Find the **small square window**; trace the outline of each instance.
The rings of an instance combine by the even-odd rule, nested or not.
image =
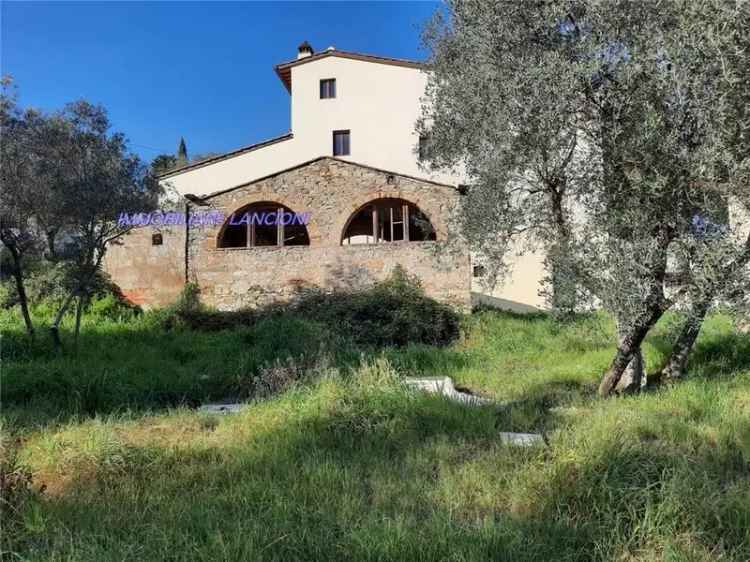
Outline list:
[[[476,265],[474,266],[473,267],[473,277],[477,278],[482,277],[484,277],[486,273],[486,268],[482,265]]]
[[[152,245],[156,246],[158,245],[162,245],[163,243],[163,235],[160,233],[156,233],[152,235]]]
[[[320,99],[331,99],[336,98],[336,79],[321,79],[320,82]]]
[[[350,130],[333,131],[333,156],[341,156],[350,154]]]

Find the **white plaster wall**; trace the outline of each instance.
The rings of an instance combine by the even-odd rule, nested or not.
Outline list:
[[[538,251],[528,251],[520,255],[515,256],[509,260],[512,265],[512,271],[503,281],[493,288],[488,288],[483,285],[482,278],[473,278],[472,283],[472,292],[498,299],[503,302],[494,302],[490,299],[479,299],[480,303],[520,312],[528,312],[547,308],[544,297],[539,294],[542,287],[541,283],[546,274],[544,264],[544,254]]]
[[[332,134],[334,130],[351,130],[351,155],[342,158],[386,170],[455,185],[463,181],[459,176],[450,174],[431,174],[419,168],[417,155],[418,135],[414,130],[421,111],[421,98],[424,94],[428,75],[419,69],[372,63],[336,57],[328,57],[317,61],[292,68],[292,126],[300,153],[332,155]],[[336,78],[336,99],[320,99],[319,92],[320,79]]]
[[[162,185],[169,185],[182,195],[186,194],[205,195],[234,187],[239,185],[274,173],[311,159],[312,157],[304,158],[296,148],[295,139],[291,138],[262,148],[205,166],[162,180]]]
[[[461,183],[459,175],[427,173],[419,167],[416,152],[418,137],[414,129],[421,110],[421,97],[425,91],[427,75],[418,69],[366,62],[335,57],[328,57],[292,68],[291,118],[293,138],[165,179],[180,194],[203,195],[236,186],[333,152],[332,135],[334,130],[351,130],[351,154],[344,159],[399,173],[451,184]],[[319,81],[325,78],[336,78],[336,99],[319,99]]]

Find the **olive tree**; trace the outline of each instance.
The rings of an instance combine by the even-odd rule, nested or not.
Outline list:
[[[101,107],[80,101],[68,105],[57,117],[63,125],[61,134],[56,140],[55,150],[50,152],[49,165],[57,171],[57,180],[62,189],[65,203],[60,211],[59,224],[64,225],[65,233],[69,240],[70,290],[54,318],[51,328],[54,343],[60,347],[59,326],[61,321],[74,299],[78,299],[76,319],[76,340],[80,323],[80,314],[110,244],[128,232],[131,227],[116,220],[121,212],[131,213],[152,209],[158,201],[159,186],[149,174],[149,170],[136,155],[129,152],[125,137],[120,133],[111,133],[107,112]]]
[[[623,377],[624,370],[650,329],[671,306],[682,301],[690,307],[688,319],[665,369],[682,371],[706,310],[718,299],[737,297],[737,281],[746,278],[748,238],[743,238],[744,224],[740,221],[729,222],[729,206],[747,207],[748,154],[747,82],[749,78],[747,34],[750,17],[747,3],[665,1],[645,4],[587,3],[584,19],[595,41],[614,46],[623,54],[616,65],[609,63],[586,87],[586,121],[601,153],[602,181],[590,191],[585,202],[590,211],[585,245],[590,263],[599,265],[592,273],[605,280],[599,294],[610,301],[619,323],[624,326],[617,353],[599,389],[605,395],[618,388],[628,390],[635,382]]]
[[[580,91],[577,79],[580,71],[572,60],[569,39],[556,28],[559,10],[547,3],[449,2],[450,20],[445,22],[440,11],[425,30],[424,37],[431,54],[430,77],[417,130],[428,143],[426,168],[461,168],[471,181],[464,208],[463,229],[479,254],[488,260],[488,278],[493,282],[507,271],[507,259],[513,248],[530,249],[540,247],[547,251],[551,282],[551,303],[554,309],[568,312],[577,306],[576,284],[570,284],[570,250],[573,222],[571,202],[586,187],[594,170],[588,165],[581,135]]]
[[[640,346],[650,330],[668,309],[691,293],[716,298],[719,285],[700,281],[718,263],[733,263],[732,272],[742,268],[743,242],[724,218],[729,200],[743,200],[742,180],[746,164],[747,120],[742,118],[742,79],[747,80],[747,50],[740,44],[746,39],[747,9],[743,4],[665,0],[647,3],[583,0],[513,4],[455,0],[448,3],[448,22],[434,21],[425,34],[431,53],[432,75],[420,127],[434,139],[431,154],[435,166],[465,166],[474,194],[465,199],[466,234],[483,252],[504,258],[512,238],[527,232],[544,245],[554,261],[565,255],[560,273],[569,286],[582,288],[613,314],[618,328],[618,348],[600,387],[601,394],[639,389],[644,381]],[[704,237],[695,228],[701,220],[724,225],[723,236]],[[554,189],[563,179],[563,205],[557,205]]]
[[[25,257],[39,248],[40,242],[31,219],[35,206],[33,153],[29,150],[30,130],[29,121],[32,116],[22,111],[17,104],[15,91],[10,77],[3,77],[2,82],[2,92],[0,96],[0,130],[2,134],[2,143],[0,143],[0,177],[2,185],[0,192],[0,240],[12,259],[12,274],[14,279],[19,303],[27,332],[33,339],[34,329],[29,309],[25,286]]]

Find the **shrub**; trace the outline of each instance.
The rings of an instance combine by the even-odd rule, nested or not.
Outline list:
[[[450,307],[426,296],[418,279],[398,267],[388,279],[367,290],[357,292],[308,294],[291,306],[294,312],[329,325],[347,334],[359,344],[382,346],[403,346],[413,342],[435,345],[446,345],[458,337],[460,326],[459,315]]]
[[[25,533],[28,522],[24,520],[24,516],[34,500],[35,494],[32,483],[32,475],[30,470],[20,465],[18,459],[19,441],[11,442],[6,435],[0,442],[0,521],[2,521],[2,532],[0,532],[0,555],[14,553],[16,544]]]
[[[203,307],[200,301],[200,288],[196,283],[190,282],[191,283],[186,283],[181,292],[175,305],[175,311],[179,314],[187,314],[198,311],[203,310]]]
[[[278,359],[272,363],[264,365],[258,370],[258,374],[251,379],[250,386],[250,393],[253,398],[269,398],[274,395],[279,394],[297,384],[309,375],[314,370],[313,366],[302,360],[296,360],[292,357],[288,357],[283,361]]]
[[[25,273],[24,286],[30,306],[35,306],[43,303],[56,304],[61,302],[65,297],[68,291],[67,271],[65,263],[51,263],[38,261],[29,263]],[[7,308],[17,305],[19,300],[14,279],[9,277],[2,280],[3,290],[2,307]]]
[[[64,262],[54,263],[39,260],[31,264],[26,274],[24,282],[29,304],[36,317],[49,317],[54,315],[68,294],[71,288],[71,280],[69,276],[69,265]],[[127,302],[117,286],[113,284],[105,273],[100,272],[95,276],[90,289],[90,297],[86,312],[91,313],[100,318],[119,320],[130,318],[141,310]],[[10,308],[17,305],[19,301],[14,279],[4,279],[0,285],[0,308]]]
[[[187,283],[183,288],[176,302],[166,309],[161,325],[168,330],[177,327],[203,331],[216,331],[235,328],[239,326],[252,326],[256,320],[256,315],[254,311],[246,309],[238,311],[218,311],[209,309],[200,302],[200,289],[196,283]]]
[[[139,307],[133,305],[129,303],[122,298],[112,293],[99,297],[94,297],[90,303],[87,311],[98,318],[104,318],[112,320],[121,321],[129,319],[137,315],[140,311]]]
[[[345,292],[307,291],[296,300],[286,304],[274,304],[261,309],[244,309],[236,311],[212,311],[200,304],[199,291],[195,285],[187,284],[179,299],[164,317],[163,326],[169,329],[178,326],[204,331],[213,331],[254,325],[263,319],[290,315],[324,325],[333,332],[362,345],[385,346],[404,346],[411,343],[446,345],[458,337],[460,329],[460,316],[450,306],[440,303],[425,295],[418,278],[409,275],[398,266],[389,278],[366,290]]]

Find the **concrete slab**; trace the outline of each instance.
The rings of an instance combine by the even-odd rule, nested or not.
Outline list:
[[[538,445],[545,445],[546,443],[542,435],[541,434],[523,433],[500,432],[500,438],[503,443],[516,446],[527,447]]]
[[[430,393],[440,394],[454,401],[473,406],[478,406],[492,404],[492,400],[457,390],[454,386],[452,379],[449,377],[424,377],[422,378],[408,377],[404,380],[407,386]]]
[[[220,414],[224,415],[228,414],[237,413],[247,405],[243,403],[211,403],[200,406],[198,410],[201,412],[208,413]]]

